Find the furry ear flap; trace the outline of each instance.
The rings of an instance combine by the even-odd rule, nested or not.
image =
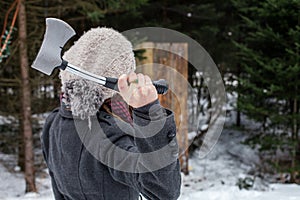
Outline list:
[[[82,79],[74,79],[67,81],[64,85],[64,98],[65,104],[70,106],[73,115],[76,116],[80,117],[82,119],[86,119],[93,115],[95,115],[101,106],[103,102],[103,93],[101,88],[97,85],[93,83],[89,83],[89,81]]]

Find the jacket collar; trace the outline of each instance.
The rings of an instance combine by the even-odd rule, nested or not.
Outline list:
[[[69,107],[62,103],[60,107],[59,108],[59,113],[62,117],[70,119],[79,119],[81,118],[77,116],[73,116],[72,112],[69,108]],[[93,119],[97,118],[107,122],[107,123],[112,124],[113,117],[109,114],[106,112],[102,110],[99,110],[95,116],[91,116],[91,119]]]

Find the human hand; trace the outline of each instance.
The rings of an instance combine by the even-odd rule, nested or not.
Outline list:
[[[156,90],[149,76],[132,72],[128,75],[124,74],[119,77],[118,84],[120,94],[127,103],[134,108],[136,108],[141,107],[150,103],[154,101],[158,98],[158,95]]]

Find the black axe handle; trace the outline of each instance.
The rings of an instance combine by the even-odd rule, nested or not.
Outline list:
[[[98,83],[108,88],[118,91],[118,80],[117,78],[105,77],[93,74],[89,72],[79,68],[78,67],[71,64],[64,60],[63,60],[60,66],[57,67],[63,70],[65,70],[84,78]],[[155,81],[152,82],[156,89],[158,94],[166,94],[168,90],[168,85],[166,80],[162,79]]]
[[[166,81],[167,80],[161,79],[160,80],[154,81],[152,82],[156,89],[158,94],[166,94],[168,90],[168,85]],[[115,78],[106,77],[106,82],[104,86],[108,88],[113,89],[117,91],[118,91],[118,80],[119,79]]]

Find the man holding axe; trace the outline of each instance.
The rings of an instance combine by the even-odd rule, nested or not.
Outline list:
[[[60,200],[99,200],[103,199],[114,200],[137,200],[141,194],[148,199],[172,200],[179,198],[181,181],[176,136],[176,129],[173,112],[162,107],[158,100],[158,93],[166,93],[166,86],[164,82],[152,82],[148,76],[135,73],[135,61],[132,46],[126,38],[115,30],[107,28],[94,28],[84,34],[64,55],[62,61],[60,57],[60,50],[68,39],[74,35],[74,31],[66,24],[60,20],[49,18],[47,22],[47,29],[41,49],[32,67],[49,75],[56,66],[61,69],[60,76],[62,85],[61,106],[53,111],[47,118],[41,138],[43,151],[51,178],[55,199]]]

